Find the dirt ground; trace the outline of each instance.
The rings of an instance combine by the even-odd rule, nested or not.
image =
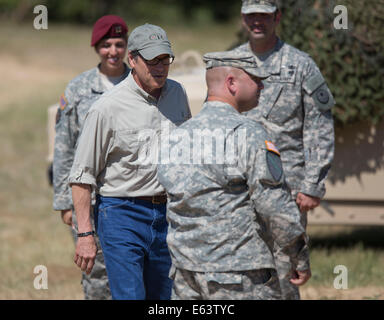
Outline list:
[[[360,300],[371,299],[380,300],[384,300],[384,288],[372,287],[366,287],[347,289],[339,289],[320,287],[312,287],[307,285],[300,290],[302,299],[305,300]]]

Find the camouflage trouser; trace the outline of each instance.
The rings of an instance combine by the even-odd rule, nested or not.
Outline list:
[[[293,271],[291,265],[290,258],[282,252],[274,252],[276,268],[277,269],[280,286],[282,295],[282,299],[287,300],[300,300],[300,296],[299,287],[291,283],[290,280],[292,277]]]
[[[290,280],[292,277],[293,271],[291,262],[289,257],[281,251],[274,251],[274,255],[276,267],[280,284],[282,295],[283,300],[301,300],[300,294],[299,287],[291,283]],[[301,217],[301,222],[305,231],[307,223],[307,214],[302,212]]]
[[[264,269],[235,272],[222,272],[218,273],[208,272],[207,273],[190,271],[172,267],[170,273],[170,278],[174,280],[172,291],[171,300],[274,300],[281,299],[280,289],[276,271],[273,269]]]
[[[88,275],[83,271],[81,284],[82,283],[84,294],[84,298],[87,300],[111,300],[112,298],[110,291],[106,269],[102,252],[98,236],[95,234],[95,239],[97,246],[98,250],[93,268],[90,274]],[[72,219],[77,231],[77,222],[76,215],[73,210]],[[76,231],[71,228],[73,238],[75,243],[77,240]],[[94,229],[94,222],[93,211],[91,217],[91,221]]]

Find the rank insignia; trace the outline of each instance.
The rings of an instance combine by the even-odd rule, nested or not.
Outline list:
[[[115,33],[118,34],[122,33],[122,29],[120,25],[117,25],[115,28]]]

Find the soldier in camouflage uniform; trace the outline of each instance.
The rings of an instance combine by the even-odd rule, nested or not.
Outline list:
[[[158,179],[167,191],[169,199],[167,217],[169,224],[167,241],[172,259],[171,277],[174,281],[171,299],[281,299],[281,294],[272,251],[277,248],[286,254],[295,268],[309,260],[304,228],[300,225],[300,213],[284,183],[284,176],[279,153],[260,124],[240,114],[253,108],[257,103],[262,85],[260,78],[267,76],[256,64],[251,54],[217,52],[204,55],[207,68],[208,99],[199,114],[171,132],[169,139],[170,161],[160,161],[158,168]],[[295,280],[298,285],[304,284],[310,277],[310,270],[301,269],[300,278]]]
[[[294,198],[302,213],[302,225],[306,227],[306,212],[318,206],[325,193],[324,183],[331,165],[334,153],[334,130],[331,109],[335,103],[332,95],[320,71],[309,55],[285,43],[276,36],[275,30],[282,16],[276,0],[243,0],[241,12],[243,24],[249,36],[249,42],[237,47],[233,51],[252,54],[256,60],[271,76],[263,82],[265,88],[261,94],[259,106],[247,113],[249,118],[262,122],[281,153],[281,158],[286,175],[286,179]],[[299,290],[289,280],[293,271],[289,269],[288,257],[280,252],[275,252],[278,266],[280,282],[285,299],[300,299]]]
[[[107,90],[127,77],[130,70],[123,61],[126,53],[127,43],[127,26],[122,18],[112,15],[108,15],[101,18],[94,24],[91,43],[100,57],[100,64],[96,67],[81,74],[72,80],[68,85],[64,93],[60,98],[60,105],[57,112],[56,125],[56,132],[54,148],[53,175],[54,197],[53,208],[61,212],[63,222],[73,227],[72,232],[75,242],[77,241],[77,221],[72,202],[71,190],[68,184],[68,177],[71,169],[78,140],[86,114],[93,103]],[[110,291],[102,252],[99,250],[94,268],[91,274],[82,273],[82,282],[85,299],[111,299]],[[95,240],[99,243],[97,236]]]

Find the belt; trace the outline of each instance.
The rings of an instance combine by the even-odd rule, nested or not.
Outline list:
[[[151,202],[153,204],[163,204],[167,202],[167,196],[165,195],[158,195],[156,196],[144,196],[136,197],[134,198],[138,199]]]

